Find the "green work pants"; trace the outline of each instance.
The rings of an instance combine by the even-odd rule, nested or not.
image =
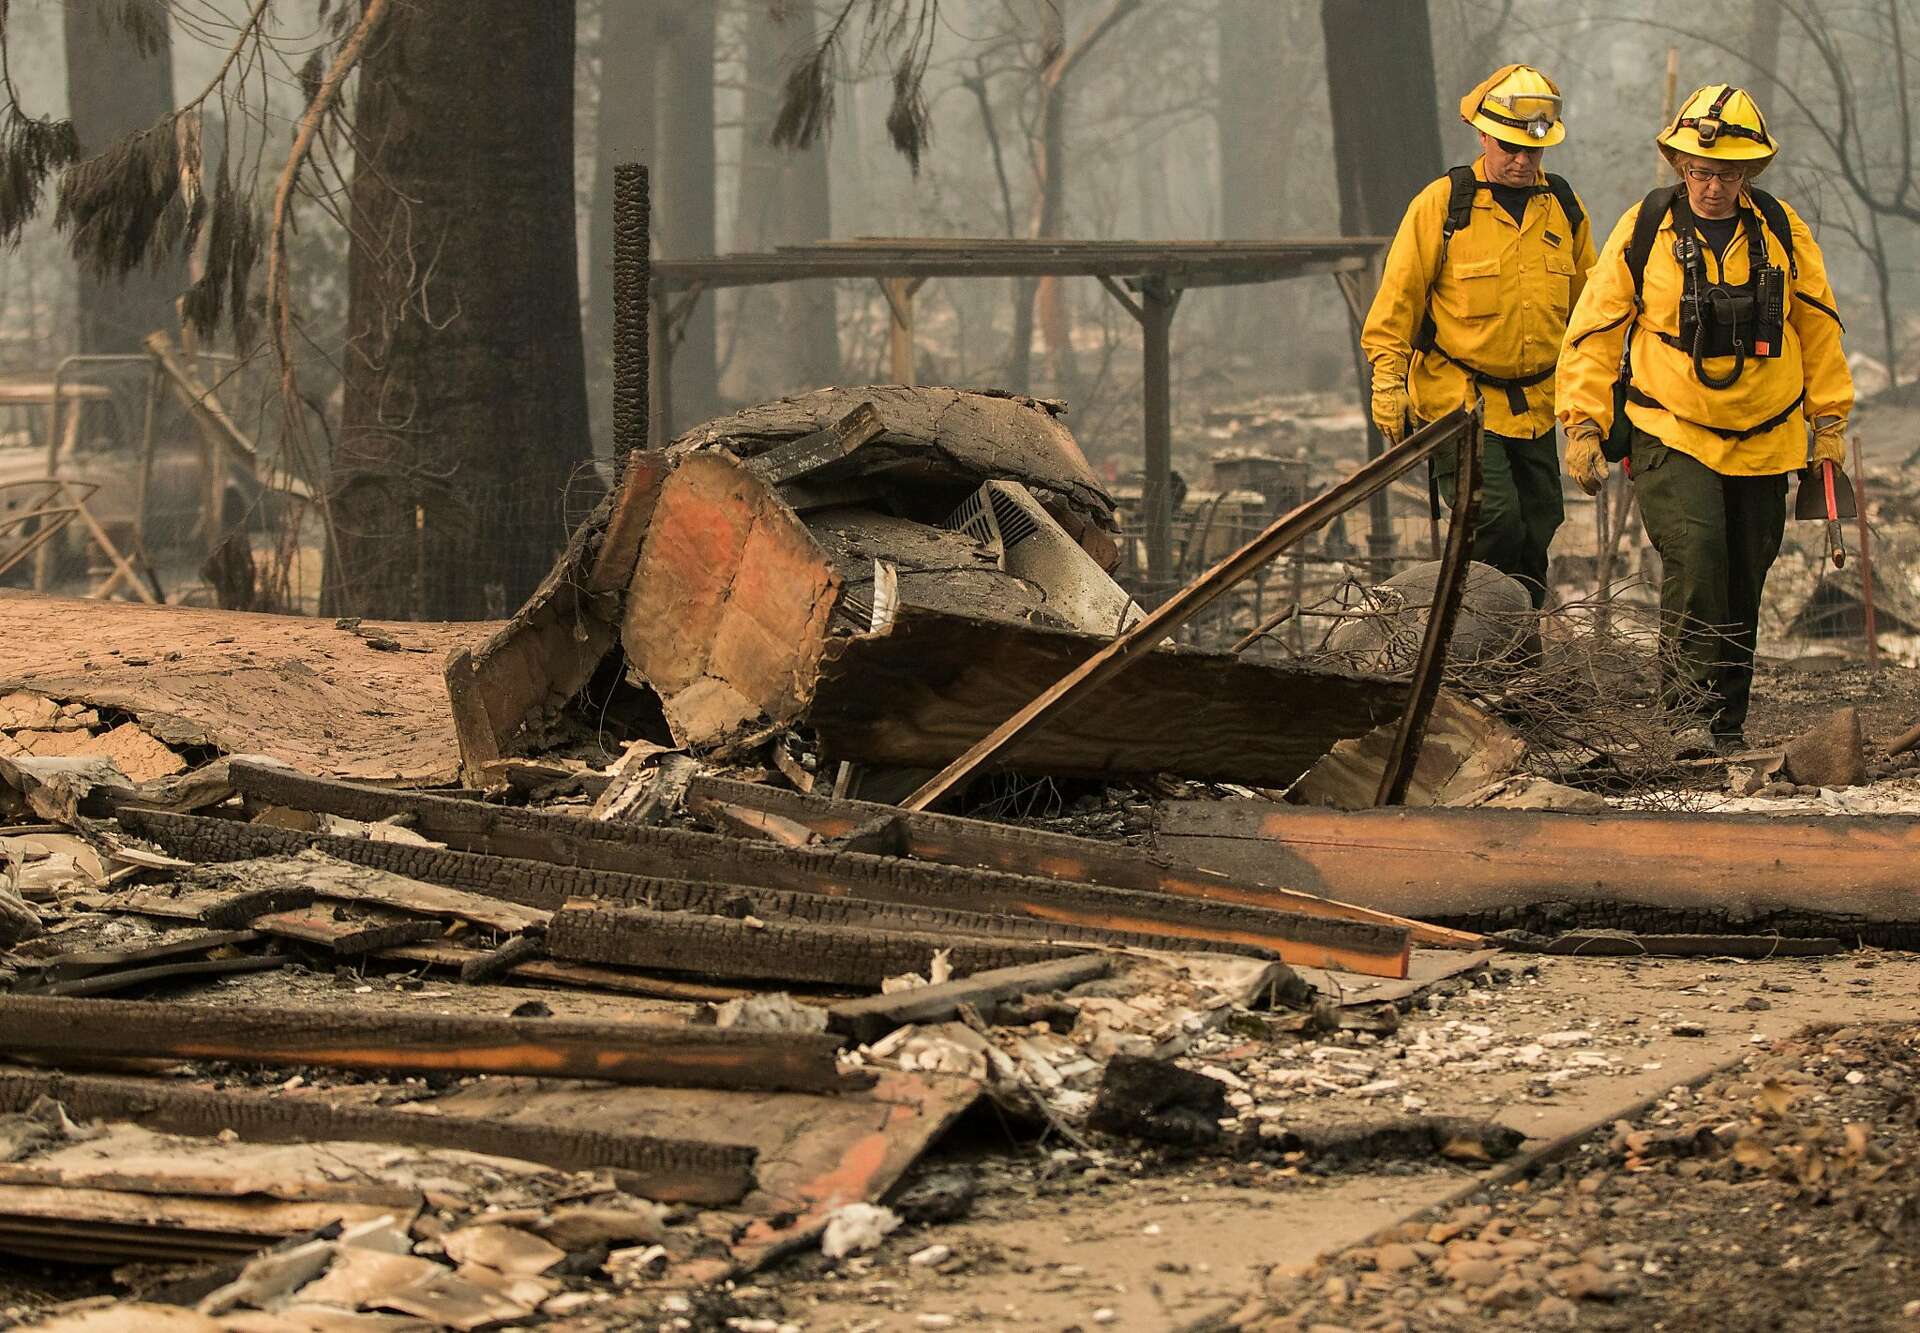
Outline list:
[[[1630,454],[1631,475],[1647,533],[1663,560],[1661,595],[1667,676],[1662,697],[1669,706],[1698,711],[1717,737],[1741,737],[1749,709],[1760,604],[1766,576],[1780,549],[1785,526],[1787,475],[1726,476],[1643,432],[1635,431]]]
[[[1483,457],[1483,492],[1475,529],[1471,557],[1519,580],[1527,590],[1537,611],[1544,603],[1547,586],[1549,545],[1565,517],[1555,433],[1551,431],[1540,437],[1528,440],[1486,433]],[[1450,509],[1455,502],[1457,458],[1450,449],[1434,459],[1440,492]]]

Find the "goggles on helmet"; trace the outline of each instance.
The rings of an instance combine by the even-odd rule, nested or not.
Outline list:
[[[1490,93],[1483,99],[1481,113],[1492,121],[1521,131],[1532,140],[1544,140],[1560,118],[1561,98],[1557,95],[1542,93]]]

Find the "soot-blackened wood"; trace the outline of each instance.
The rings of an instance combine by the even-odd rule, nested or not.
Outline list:
[[[883,433],[885,425],[871,403],[863,403],[830,427],[777,446],[752,458],[747,467],[775,486],[809,477],[841,462]]]
[[[155,964],[209,952],[218,948],[252,943],[258,940],[258,933],[250,930],[204,932],[141,948],[77,950],[40,960],[21,960],[20,966],[36,967],[44,978],[50,981],[72,980],[110,969],[127,968],[142,964]]]
[[[224,820],[123,811],[124,826],[187,857],[203,861],[231,861],[296,854],[311,847],[337,860],[538,908],[556,909],[572,898],[594,898],[670,911],[836,926],[923,931],[1048,942],[1098,944],[1176,951],[1196,949],[1269,958],[1276,953],[1255,943],[1210,939],[1200,943],[1186,936],[945,907],[755,887],[748,884],[678,880],[436,848],[300,832]],[[955,902],[968,900],[963,887],[944,897]]]
[[[896,1028],[910,1024],[942,1021],[954,1015],[963,1004],[984,1012],[996,1004],[1022,996],[1061,990],[1106,976],[1114,963],[1110,956],[1097,954],[974,973],[949,982],[835,1004],[828,1011],[828,1028],[863,1043],[873,1042]]]
[[[755,924],[723,918],[612,907],[572,907],[556,912],[548,929],[547,950],[557,958],[733,979],[749,979],[876,989],[890,976],[929,970],[935,954],[945,951],[955,971],[972,972],[1029,964],[1069,956],[1072,946],[989,940],[959,936],[778,923]]]
[[[541,936],[520,935],[512,937],[493,950],[465,962],[460,967],[460,979],[470,985],[496,980],[523,963],[537,959],[544,954],[544,942]]]
[[[80,996],[106,994],[157,983],[278,969],[288,960],[278,954],[220,959],[196,959],[102,972],[69,980],[51,983],[31,993],[54,996]]]
[[[341,1009],[245,1007],[13,996],[0,998],[0,1051],[56,1058],[90,1056],[219,1059],[258,1065],[300,1065],[407,1073],[456,1073],[593,1079],[654,1086],[822,1092],[852,1090],[865,1085],[837,1073],[837,1039],[789,1033],[769,1034],[546,1019],[506,1019],[372,1013]]]
[[[569,1171],[613,1168],[630,1174],[622,1183],[634,1192],[659,1201],[722,1206],[736,1201],[751,1187],[757,1150],[749,1146],[575,1129],[447,1114],[422,1114],[375,1107],[333,1104],[319,1097],[214,1092],[138,1078],[0,1071],[0,1112],[19,1114],[43,1096],[60,1102],[73,1118],[133,1122],[154,1131],[212,1137],[230,1129],[246,1142],[377,1142],[457,1149],[533,1162]]]
[[[1235,903],[1187,899],[996,871],[968,869],[820,848],[791,848],[681,829],[642,827],[303,777],[290,771],[232,764],[235,786],[252,797],[275,804],[375,821],[406,812],[418,832],[455,848],[553,863],[693,880],[756,884],[774,888],[1035,917],[1049,921],[1170,935],[1207,945],[1232,941],[1267,948],[1290,964],[1334,967],[1374,975],[1405,976],[1407,930],[1357,921],[1318,918]]]
[[[315,894],[311,888],[303,886],[279,886],[231,894],[201,910],[194,919],[204,924],[225,928],[238,927],[264,915],[306,908],[314,902]]]
[[[1087,838],[933,812],[907,811],[885,804],[807,794],[700,773],[689,782],[686,798],[696,811],[711,801],[727,806],[737,828],[739,810],[747,808],[784,819],[847,851],[867,851],[951,865],[999,870],[1112,887],[1257,906],[1405,928],[1416,945],[1452,948],[1484,948],[1482,937],[1250,879],[1237,878],[1159,854],[1151,848],[1119,847]],[[793,845],[789,836],[772,839]]]
[[[748,990],[661,977],[586,964],[541,958],[516,964],[509,972],[515,984],[543,984],[689,1002],[719,1004],[751,994]],[[383,952],[379,958],[459,971],[471,962],[490,955],[437,941],[427,945],[410,945]]]
[[[429,919],[352,920],[339,918],[319,910],[308,909],[266,915],[254,919],[255,928],[270,935],[320,947],[343,957],[358,956],[401,945],[431,939],[441,932],[440,922]]]

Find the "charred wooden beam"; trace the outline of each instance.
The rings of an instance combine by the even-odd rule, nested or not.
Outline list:
[[[203,861],[233,861],[319,850],[339,861],[394,872],[424,883],[449,886],[551,911],[573,898],[597,898],[668,911],[835,926],[939,932],[1060,943],[1099,944],[1175,951],[1196,949],[1270,957],[1275,953],[1262,945],[1233,939],[1196,940],[1180,933],[1123,929],[913,902],[886,902],[863,897],[755,887],[745,882],[679,880],[552,863],[330,835],[320,835],[224,820],[125,810],[123,824],[184,856]],[[142,911],[170,906],[150,893],[125,903],[125,910]],[[969,902],[964,881],[936,901]]]
[[[871,1042],[902,1025],[941,1021],[956,1014],[962,1004],[984,1011],[997,1003],[1027,995],[1058,991],[1106,976],[1113,966],[1111,956],[1097,954],[977,972],[946,983],[862,998],[833,1005],[828,1012],[828,1027],[859,1042]]]
[[[863,402],[831,426],[769,449],[748,461],[747,467],[770,484],[778,486],[812,476],[845,459],[880,436],[885,428],[880,415],[871,403]]]
[[[73,980],[106,970],[127,968],[143,964],[155,964],[208,953],[219,948],[252,943],[258,940],[258,932],[243,930],[204,932],[139,948],[76,950],[39,960],[21,959],[19,966],[37,968],[41,976],[50,981]]]
[[[1018,966],[1070,956],[1077,950],[1070,946],[973,938],[951,935],[737,921],[724,918],[655,912],[636,908],[578,905],[556,912],[548,928],[547,949],[555,958],[731,979],[747,979],[877,990],[889,976],[928,971],[936,954],[945,952],[956,971],[971,972]]]
[[[301,1065],[401,1073],[454,1073],[590,1079],[656,1086],[820,1092],[849,1090],[864,1085],[837,1072],[837,1040],[790,1033],[768,1034],[599,1022],[372,1013],[347,1009],[227,1007],[174,1003],[0,996],[0,1051],[56,1059],[123,1057],[226,1060],[253,1065]]]
[[[533,1162],[568,1171],[612,1169],[623,1173],[621,1184],[631,1192],[663,1202],[721,1205],[737,1202],[752,1185],[756,1150],[750,1146],[578,1129],[442,1113],[427,1114],[330,1102],[318,1094],[305,1096],[213,1092],[153,1079],[0,1070],[0,1113],[19,1113],[43,1096],[61,1103],[73,1118],[131,1122],[159,1132],[203,1136],[232,1131],[248,1142],[300,1143],[334,1141],[377,1142],[457,1149]]]
[[[31,990],[34,994],[54,996],[81,996],[105,994],[165,982],[273,970],[289,961],[281,955],[251,955],[219,959],[199,958],[98,972],[64,981],[56,981]]]
[[[788,845],[801,845],[793,831],[798,828],[852,851],[855,837],[867,830],[897,854],[941,864],[994,869],[1090,884],[1262,907],[1405,928],[1417,946],[1472,949],[1486,946],[1482,937],[1252,879],[1226,875],[1143,848],[1117,846],[1085,838],[931,812],[914,812],[876,803],[805,794],[703,774],[691,779],[687,799],[695,811],[723,806],[730,826],[743,830],[750,826],[742,811],[753,810],[782,823],[764,828],[765,836]]]
[[[253,919],[253,928],[264,933],[318,947],[343,957],[358,956],[401,945],[430,939],[441,933],[440,922],[431,919],[398,917],[358,920],[340,918],[318,909],[311,908],[263,915]]]
[[[1158,809],[1158,841],[1162,849],[1239,874],[1276,879],[1389,911],[1418,911],[1432,918],[1489,929],[1615,928],[1647,933],[1720,934],[1738,930],[1808,937],[1837,936],[1900,948],[1920,944],[1920,910],[1912,891],[1912,866],[1920,852],[1920,820],[1901,817],[1779,817],[1762,815],[1616,812],[1599,815],[1482,809],[1408,808],[1342,812],[1265,801],[1168,801]]]
[[[235,787],[260,801],[364,819],[409,813],[418,832],[457,849],[543,862],[670,878],[742,884],[913,905],[1032,917],[1054,923],[1172,936],[1205,946],[1234,943],[1267,949],[1289,964],[1331,967],[1377,975],[1405,976],[1407,930],[1360,921],[1321,918],[1240,903],[1190,899],[996,871],[951,867],[821,848],[786,848],[689,830],[635,826],[303,777],[286,770],[233,764]],[[125,817],[148,829],[170,818],[129,811]]]

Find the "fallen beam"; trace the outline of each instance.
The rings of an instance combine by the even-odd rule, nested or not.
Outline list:
[[[253,943],[260,937],[250,929],[202,933],[139,948],[82,950],[69,952],[38,960],[21,959],[18,966],[37,968],[47,981],[73,980],[106,970],[132,967],[141,964],[156,964],[209,953],[218,948]]]
[[[752,809],[831,842],[867,830],[897,854],[946,865],[987,868],[1117,888],[1273,908],[1300,913],[1405,928],[1416,946],[1470,949],[1485,947],[1482,937],[1253,880],[1239,879],[1169,858],[1150,849],[1117,846],[1085,838],[931,812],[908,811],[882,804],[810,795],[702,774],[690,781],[686,799],[696,812],[717,803],[734,808],[734,826],[742,827],[737,810]],[[766,830],[770,839],[797,846],[786,826]]]
[[[277,969],[289,961],[279,954],[218,959],[200,958],[115,970],[102,971],[32,989],[30,993],[53,996],[83,996],[104,994],[162,982],[230,975]]]
[[[822,1092],[856,1089],[865,1083],[837,1072],[837,1040],[791,1033],[771,1034],[599,1022],[373,1013],[348,1009],[225,1007],[176,1003],[0,996],[0,1051],[56,1059],[127,1057],[227,1060],[252,1065],[302,1065],[396,1073],[453,1073],[589,1079],[657,1086]]]
[[[1920,819],[1873,816],[1843,818],[1622,812],[1598,815],[1478,809],[1412,808],[1341,813],[1260,801],[1168,801],[1159,808],[1157,842],[1165,852],[1225,873],[1275,879],[1386,911],[1421,913],[1430,918],[1486,930],[1517,928],[1548,935],[1583,927],[1658,934],[1722,934],[1737,928],[1797,937],[1834,937],[1901,948],[1920,944],[1920,901],[1914,894],[1912,868],[1920,854]]]
[[[855,1042],[869,1043],[904,1025],[942,1021],[953,1016],[963,1004],[984,1012],[993,1005],[1028,994],[1041,994],[1061,990],[1106,976],[1113,966],[1110,956],[1096,954],[978,972],[949,982],[834,1004],[828,1011],[828,1029],[848,1035]]]
[[[721,1003],[753,993],[743,988],[713,985],[541,957],[513,964],[501,980],[503,984],[539,984],[566,988],[594,990],[695,1003]],[[461,973],[471,962],[493,956],[482,950],[463,948],[440,941],[427,944],[401,946],[376,955],[378,959],[417,964]]]
[[[214,1137],[229,1129],[248,1142],[304,1143],[344,1140],[458,1149],[533,1162],[569,1171],[613,1168],[625,1174],[620,1184],[631,1192],[660,1201],[720,1205],[736,1202],[752,1187],[756,1150],[748,1146],[515,1122],[444,1113],[426,1114],[370,1106],[334,1104],[317,1094],[304,1096],[217,1092],[172,1086],[166,1080],[0,1070],[0,1113],[22,1113],[42,1096],[60,1102],[76,1120],[128,1121],[158,1132]]]
[[[1071,946],[981,939],[959,936],[772,923],[751,923],[715,917],[660,913],[637,908],[574,905],[555,913],[547,931],[546,948],[554,958],[720,978],[818,984],[877,990],[889,976],[928,971],[936,954],[946,953],[956,971],[969,972],[1019,966],[1068,956],[1077,951]]]
[[[124,811],[125,826],[203,863],[282,857],[281,873],[304,874],[304,866],[289,859],[305,849],[318,850],[337,860],[417,881],[422,891],[444,885],[535,908],[556,909],[572,898],[594,898],[674,912],[833,926],[924,931],[1060,943],[1095,944],[1178,951],[1196,948],[1266,957],[1275,953],[1260,943],[1228,938],[1198,940],[1187,934],[1132,930],[914,902],[889,902],[831,893],[759,888],[747,883],[671,879],[572,865],[295,831],[223,820]],[[162,887],[115,898],[109,905],[123,911],[178,915]],[[936,903],[969,901],[963,887],[935,898]]]
[[[280,805],[374,821],[405,812],[418,833],[454,848],[552,864],[696,881],[750,884],[805,893],[1036,918],[1047,922],[1175,937],[1208,946],[1233,943],[1266,949],[1289,964],[1331,967],[1374,975],[1405,976],[1407,930],[1357,921],[1325,919],[1238,903],[1188,899],[997,871],[967,869],[822,848],[789,848],[688,830],[622,824],[307,778],[285,769],[233,764],[234,785],[250,797]],[[123,819],[141,831],[194,818],[125,811]],[[224,822],[199,819],[202,827]]]

